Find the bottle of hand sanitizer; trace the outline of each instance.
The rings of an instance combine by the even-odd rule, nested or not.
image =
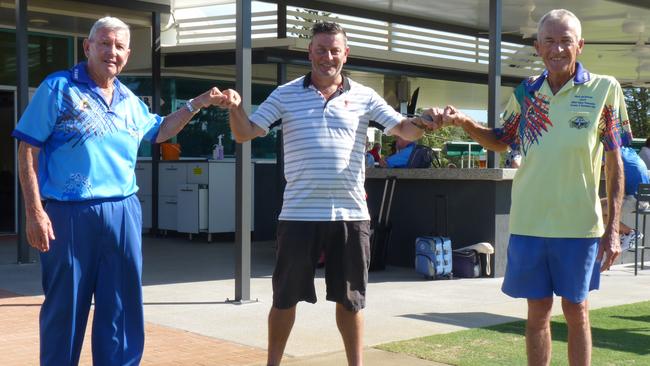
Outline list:
[[[224,158],[224,146],[222,145],[222,141],[223,135],[219,135],[218,138],[218,144],[214,145],[213,155],[213,159],[216,160],[223,160]]]

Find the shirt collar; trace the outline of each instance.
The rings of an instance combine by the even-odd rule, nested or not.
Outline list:
[[[92,89],[99,88],[96,84],[88,74],[87,69],[87,62],[84,61],[77,64],[72,68],[72,78],[75,82],[80,83],[84,83],[88,85]],[[120,82],[118,78],[115,78],[114,81],[115,90],[117,90],[121,97],[126,98],[128,95],[125,86]]]
[[[526,89],[529,94],[531,94],[539,90],[548,76],[548,70],[544,70],[544,71],[538,78],[534,79],[530,79],[525,82]],[[580,85],[590,81],[590,73],[587,69],[582,66],[580,62],[576,62],[576,71],[573,80],[575,85]]]
[[[340,89],[344,92],[345,92],[349,91],[351,87],[350,84],[349,79],[343,75],[341,75],[343,81],[340,87],[338,88]],[[304,76],[303,82],[303,86],[304,88],[308,88],[312,84],[311,75],[311,71]]]

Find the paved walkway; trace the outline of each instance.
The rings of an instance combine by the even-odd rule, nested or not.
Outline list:
[[[273,265],[273,251],[271,243],[253,243],[251,292],[254,302],[243,305],[234,305],[226,300],[234,296],[234,245],[230,243],[207,243],[201,240],[188,241],[184,238],[145,238],[143,247],[144,259],[143,273],[146,329],[146,344],[142,365],[265,365],[266,318],[271,302],[271,276]],[[385,272],[371,273],[368,291],[368,306],[364,313],[366,319],[365,350],[366,364],[372,366],[403,365],[424,366],[438,364],[371,348],[377,344],[518,320],[525,316],[525,301],[505,297],[499,290],[501,279],[468,279],[448,281],[424,281],[410,269],[389,267]],[[38,313],[41,302],[40,266],[36,264],[15,265],[15,243],[0,239],[0,358],[0,366],[38,365]],[[345,365],[345,356],[334,318],[334,304],[322,300],[325,296],[323,273],[319,270],[316,281],[317,294],[320,300],[316,305],[300,303],[295,325],[287,346],[284,364],[294,366]],[[592,293],[590,303],[593,308],[650,300],[650,269],[635,277],[631,265],[620,265],[602,276],[601,290]],[[91,334],[87,334],[81,365],[90,365],[89,342]],[[554,309],[556,314],[562,310],[558,302]]]
[[[147,322],[145,326],[145,350],[142,361],[142,365],[168,366],[177,365],[248,365],[265,363],[266,357],[266,351],[258,348],[242,345],[213,338],[186,331]],[[0,289],[0,366],[15,366],[38,365],[39,349],[38,324],[38,315],[44,296],[22,296]],[[80,360],[80,365],[92,365],[90,347],[92,312],[90,316]]]

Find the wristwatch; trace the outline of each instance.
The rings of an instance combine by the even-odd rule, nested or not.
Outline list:
[[[201,108],[195,108],[192,104],[193,99],[191,99],[186,102],[185,106],[188,110],[190,113],[194,114],[198,112]]]

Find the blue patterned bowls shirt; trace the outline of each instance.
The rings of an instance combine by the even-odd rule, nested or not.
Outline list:
[[[50,199],[62,201],[83,201],[93,199],[127,197],[137,192],[136,177],[134,172],[139,144],[144,139],[154,142],[164,118],[149,112],[147,105],[116,79],[112,102],[108,106],[100,89],[87,74],[86,62],[75,65],[72,69],[51,74],[40,85],[12,134],[15,138],[39,148],[38,180],[42,199]]]

